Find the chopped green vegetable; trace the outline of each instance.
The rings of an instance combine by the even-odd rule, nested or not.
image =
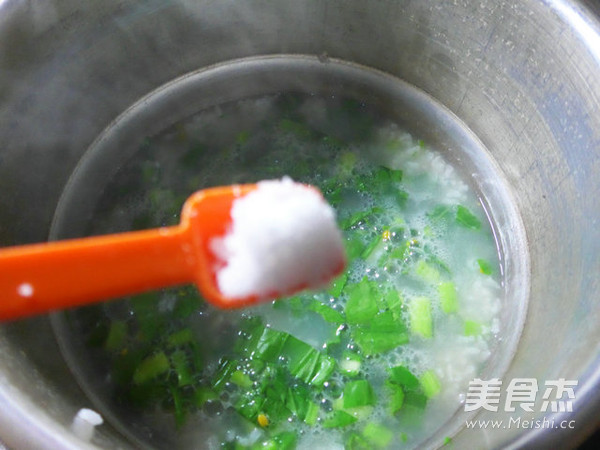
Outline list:
[[[363,437],[374,447],[380,449],[387,448],[393,440],[393,431],[383,425],[378,424],[373,422],[369,422],[364,428],[362,432]]]
[[[122,321],[113,321],[110,325],[107,337],[104,344],[104,348],[109,351],[115,351],[123,348],[128,332],[128,327],[126,322]]]
[[[343,405],[344,409],[366,406],[374,406],[376,402],[374,391],[370,383],[366,380],[354,380],[346,382],[343,392]]]
[[[302,420],[306,420],[305,419],[309,405],[308,395],[308,391],[306,387],[302,386],[299,386],[293,389],[288,387],[285,401],[285,405],[289,411],[295,415]]]
[[[422,411],[426,406],[428,398],[425,394],[419,391],[405,391],[404,406],[410,408],[420,411]]]
[[[339,297],[341,294],[347,282],[348,277],[347,273],[344,273],[334,279],[328,291],[328,293],[334,297]]]
[[[223,359],[220,363],[217,371],[213,379],[212,387],[215,392],[220,392],[224,388],[226,383],[229,382],[231,376],[236,369],[235,365],[231,360]]]
[[[324,304],[314,298],[309,305],[308,309],[313,311],[319,314],[327,322],[339,324],[345,322],[344,316],[342,313],[325,304]]]
[[[289,337],[290,337],[287,333],[272,329],[273,328],[264,327],[255,346],[253,356],[256,358],[268,361],[275,361],[279,356]]]
[[[340,160],[339,171],[341,176],[349,176],[356,164],[358,158],[356,154],[352,152],[345,152],[341,154]]]
[[[449,314],[458,311],[458,298],[455,286],[453,282],[442,282],[438,287],[438,292],[440,299],[440,304],[441,308],[444,313]]]
[[[404,208],[409,197],[409,193],[401,189],[398,189],[394,191],[394,196],[397,204]]]
[[[230,377],[230,381],[234,384],[242,388],[247,389],[251,387],[253,383],[249,376],[243,372],[239,370],[237,370],[232,373]]]
[[[185,328],[171,334],[167,339],[167,343],[169,347],[177,347],[182,346],[191,342],[195,339],[192,332],[190,328]]]
[[[161,351],[146,358],[142,361],[133,374],[133,382],[139,385],[147,382],[166,372],[170,369],[170,363],[165,353]]]
[[[360,256],[363,259],[367,259],[379,245],[382,241],[382,236],[381,234],[377,234],[369,243],[363,250]]]
[[[389,289],[384,295],[384,300],[385,304],[389,310],[392,314],[395,320],[401,320],[402,309],[403,301],[398,290],[394,289]]]
[[[460,225],[466,228],[471,228],[469,229],[477,230],[481,228],[481,223],[479,219],[468,209],[462,205],[458,205],[456,213],[456,222]]]
[[[465,320],[464,323],[464,335],[467,336],[476,336],[481,334],[482,330],[482,324],[478,322],[470,320]]]
[[[333,428],[344,427],[351,424],[355,423],[358,419],[355,417],[342,410],[335,410],[330,417],[323,420],[322,425],[325,428]]]
[[[426,297],[414,297],[408,305],[410,321],[410,328],[413,334],[417,335],[424,338],[431,338],[433,335],[433,325],[431,301]]]
[[[282,354],[287,361],[287,366],[291,374],[306,383],[310,383],[313,378],[313,374],[318,370],[317,367],[321,360],[321,354],[311,346],[291,336],[290,336],[282,352]]]
[[[357,432],[352,432],[348,437],[345,442],[344,449],[347,450],[372,450],[372,444],[363,436]]]
[[[420,383],[422,387],[424,393],[427,398],[431,398],[437,395],[441,389],[441,384],[439,379],[435,373],[431,370],[428,370],[421,375],[420,379]]]
[[[297,441],[297,433],[290,431],[286,431],[278,433],[270,440],[276,445],[272,447],[262,445],[261,449],[270,448],[274,450],[291,450],[295,449]]]
[[[380,166],[377,170],[374,175],[374,181],[379,184],[386,184],[390,182],[394,182],[397,183],[402,181],[403,176],[403,172],[400,170],[396,170],[392,169],[382,166]]]
[[[304,420],[305,423],[312,426],[316,424],[319,416],[319,413],[320,409],[318,404],[311,402],[307,403],[307,408]]]
[[[452,218],[453,212],[452,207],[444,205],[439,205],[432,210],[434,211],[429,212],[427,215],[434,224],[440,224],[448,221]]]
[[[372,208],[364,211],[359,211],[353,214],[344,220],[340,224],[340,228],[347,230],[356,225],[367,220],[371,215],[376,214],[381,212],[381,208],[377,207]]]
[[[214,400],[218,399],[218,395],[211,389],[207,387],[200,387],[195,390],[193,395],[194,403],[199,409],[208,401]]]
[[[349,259],[353,259],[360,256],[365,246],[360,238],[349,238],[344,241],[346,253]]]
[[[352,327],[351,332],[352,337],[363,352],[367,355],[373,355],[385,352],[407,343],[409,340],[405,325],[401,318],[396,318],[390,310],[385,312],[380,313],[373,317],[369,324]]]
[[[135,315],[141,338],[147,341],[150,341],[163,333],[166,327],[166,320],[164,316],[156,314],[157,309],[157,305],[160,300],[160,298],[157,292],[148,292],[136,296],[130,300],[132,309]]]
[[[193,384],[194,380],[193,375],[193,370],[190,366],[187,354],[183,351],[179,350],[172,353],[170,358],[173,368],[176,372],[178,381],[177,385],[180,387],[189,385]]]
[[[171,396],[173,402],[174,412],[176,427],[179,428],[183,425],[186,419],[187,415],[187,411],[184,407],[181,393],[175,386],[170,386],[170,390]]]
[[[347,285],[346,290],[348,298],[345,308],[346,319],[349,324],[361,324],[368,323],[374,318],[378,311],[378,304],[380,293],[376,282],[369,281],[366,276],[359,283]]]
[[[258,393],[254,391],[249,391],[240,397],[237,401],[234,406],[236,410],[239,414],[247,419],[251,422],[255,423],[259,413],[261,412],[264,401],[264,397],[263,397]]]
[[[396,366],[389,369],[389,376],[388,380],[392,383],[413,390],[418,388],[420,384],[419,379],[409,370],[403,366]]]
[[[319,387],[323,385],[323,383],[329,379],[333,373],[336,367],[336,361],[331,357],[326,355],[320,354],[315,370],[309,382],[308,383],[313,386]]]
[[[399,385],[388,383],[388,386],[391,392],[391,393],[388,397],[388,410],[391,415],[394,415],[399,412],[404,404],[404,398],[405,396],[403,388]]]
[[[440,280],[441,276],[439,270],[435,267],[426,261],[422,259],[418,261],[415,271],[417,275],[426,282],[433,284],[437,284]]]
[[[198,310],[201,302],[196,292],[192,291],[191,293],[189,289],[183,289],[178,292],[178,298],[174,308],[173,313],[174,317],[180,319],[184,319],[188,317]],[[156,310],[153,310],[154,315],[156,315]]]
[[[480,272],[483,274],[487,275],[491,275],[493,272],[493,270],[492,266],[489,261],[482,259],[477,259],[477,263],[479,267]]]

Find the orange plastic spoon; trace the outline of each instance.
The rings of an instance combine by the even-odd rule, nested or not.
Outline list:
[[[214,267],[218,262],[208,246],[212,238],[226,234],[231,218],[230,213],[233,201],[255,189],[255,184],[212,188],[197,192],[188,198],[183,208],[180,225],[149,230],[15,247],[0,250],[0,319],[11,319],[95,302],[164,287],[194,282],[207,300],[221,308],[234,308],[248,305],[260,300],[254,297],[233,300],[223,296],[217,286]]]

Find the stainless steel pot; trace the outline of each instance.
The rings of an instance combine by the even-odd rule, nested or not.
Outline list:
[[[261,55],[300,54],[340,59],[389,73],[429,94],[466,124],[486,147],[510,189],[524,226],[528,246],[529,299],[525,327],[504,379],[578,380],[571,411],[545,414],[558,428],[515,426],[497,429],[462,429],[453,437],[456,448],[520,447],[525,446],[565,447],[574,446],[599,425],[600,397],[600,131],[600,5],[596,2],[556,0],[497,1],[325,0],[299,1],[174,0],[79,2],[74,0],[40,1],[0,0],[0,245],[45,241],[62,190],[83,153],[110,122],[145,94],[183,74],[230,60]],[[12,448],[83,448],[94,445],[110,448],[129,446],[111,425],[101,426],[92,445],[83,443],[71,431],[71,421],[79,408],[90,406],[62,359],[46,316],[0,326],[0,439]],[[517,415],[501,410],[497,412],[480,411],[477,419],[509,421]],[[524,419],[542,419],[542,414],[520,412]]]

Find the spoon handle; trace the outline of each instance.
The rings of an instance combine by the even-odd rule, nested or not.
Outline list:
[[[12,319],[74,306],[79,306],[106,299],[129,295],[153,289],[191,282],[196,264],[196,257],[187,237],[186,228],[178,226],[156,229],[14,247],[0,250],[0,320]]]

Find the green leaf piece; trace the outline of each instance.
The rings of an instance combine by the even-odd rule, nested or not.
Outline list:
[[[161,351],[146,358],[142,361],[133,374],[133,382],[136,384],[143,384],[154,379],[158,376],[167,372],[170,368],[170,363],[165,353]]]
[[[345,248],[347,257],[351,260],[360,256],[365,246],[361,238],[349,238],[344,241]]]
[[[242,416],[251,422],[256,423],[258,415],[262,410],[263,404],[265,400],[260,394],[254,391],[249,391],[238,399],[234,406],[236,411]]]
[[[477,259],[477,263],[479,267],[480,273],[484,274],[485,275],[491,275],[493,272],[493,268],[490,262],[486,260],[482,259]]]
[[[422,411],[426,407],[428,399],[424,393],[416,391],[406,391],[405,393],[404,406],[410,408]]]
[[[432,370],[428,370],[422,374],[420,378],[420,382],[423,392],[427,398],[431,398],[436,396],[440,392],[441,388],[441,383],[439,379],[436,374]]]
[[[391,444],[394,435],[392,430],[385,426],[374,422],[369,422],[364,428],[362,432],[363,437],[375,448],[382,449],[387,448]]]
[[[216,392],[221,392],[225,385],[230,380],[231,376],[236,369],[235,365],[231,360],[223,359],[220,363],[212,382],[212,389]]]
[[[453,282],[442,282],[438,287],[438,292],[440,300],[440,305],[443,312],[447,314],[453,313],[458,310],[458,297],[455,286]]]
[[[311,402],[309,402],[307,406],[306,414],[304,420],[304,421],[307,425],[314,426],[317,422],[319,415],[320,408],[318,404]]]
[[[395,320],[401,320],[403,300],[398,290],[392,288],[387,291],[384,295],[384,302],[387,307],[392,314]]]
[[[115,351],[120,349],[124,347],[128,333],[128,324],[124,321],[113,321],[110,325],[107,337],[104,344],[104,348],[108,351]]]
[[[436,207],[430,212],[426,214],[434,224],[440,224],[448,221],[452,219],[453,213],[453,208],[449,206],[444,205],[440,205]]]
[[[178,383],[177,382],[178,387],[187,386],[193,384],[194,380],[193,374],[194,370],[190,367],[190,363],[187,354],[183,351],[179,350],[172,353],[170,357],[172,366],[175,371],[177,375]]]
[[[381,185],[386,185],[391,182],[398,183],[402,181],[403,176],[403,172],[400,170],[391,169],[387,167],[381,166],[375,171],[373,178],[375,182]]]
[[[370,383],[366,380],[351,380],[353,381],[348,381],[344,387],[343,394],[343,405],[344,409],[366,406],[374,406],[376,403],[375,393]]]
[[[346,304],[345,311],[347,323],[352,324],[361,324],[368,323],[374,318],[378,311],[378,304],[380,297],[380,293],[376,282],[369,281],[366,276],[358,283],[347,285],[346,290],[348,296],[348,300]]]
[[[388,383],[387,386],[391,392],[387,398],[388,404],[388,410],[391,415],[397,414],[402,408],[404,404],[404,398],[405,396],[403,388],[399,385]]]
[[[334,297],[339,297],[341,294],[347,282],[348,277],[347,273],[344,273],[334,279],[329,288],[328,291],[329,294]]]
[[[458,204],[456,214],[456,221],[460,226],[471,229],[475,230],[479,230],[481,227],[481,223],[479,219],[467,208]]]
[[[436,284],[440,281],[441,277],[439,270],[431,264],[426,261],[422,259],[418,261],[415,270],[416,274],[424,281],[431,284]]]
[[[369,217],[375,214],[381,213],[381,208],[377,207],[372,208],[367,210],[361,211],[354,213],[346,219],[341,222],[340,226],[343,230],[347,230],[358,224],[362,222],[368,222]]]
[[[242,388],[247,389],[252,388],[253,383],[249,376],[240,370],[237,370],[232,373],[230,378],[230,382]]]
[[[297,441],[298,438],[296,433],[291,431],[285,431],[277,434],[273,436],[272,440],[275,444],[272,450],[295,450]]]
[[[287,393],[285,400],[285,405],[289,411],[295,415],[302,420],[306,420],[306,417],[310,403],[308,390],[303,386],[298,386],[293,388],[288,388]]]
[[[355,326],[351,328],[351,336],[363,352],[367,355],[374,355],[386,352],[407,343],[409,339],[406,327],[400,318],[395,318],[391,311],[386,311],[375,316],[368,325]]]
[[[337,365],[335,359],[326,355],[319,354],[319,358],[316,367],[316,369],[309,382],[310,385],[317,386],[322,386],[331,376],[335,370]]]
[[[388,370],[389,374],[388,378],[389,382],[406,388],[410,390],[418,389],[420,385],[419,379],[408,369],[402,365],[393,367]]]
[[[330,323],[340,324],[345,322],[344,315],[340,312],[327,305],[322,303],[314,298],[310,304],[308,309],[313,311],[320,315],[326,321]]]
[[[193,402],[197,408],[201,408],[205,403],[209,401],[218,399],[218,395],[211,389],[207,387],[203,386],[195,390],[193,396]]]
[[[348,437],[345,442],[344,449],[347,450],[372,450],[373,446],[364,436],[357,432],[352,432]]]
[[[467,336],[477,336],[481,334],[482,330],[482,324],[478,322],[470,320],[465,320],[464,323],[464,335]]]
[[[431,302],[429,298],[425,297],[414,297],[408,305],[410,321],[410,328],[412,333],[423,338],[431,338],[433,335],[433,323]]]
[[[356,422],[357,418],[341,410],[337,410],[332,413],[332,415],[324,420],[323,419],[322,426],[325,428],[338,428],[347,426]]]
[[[367,259],[381,243],[383,238],[381,233],[379,233],[373,238],[363,250],[360,255],[361,259]]]
[[[193,341],[194,337],[191,329],[185,328],[171,334],[167,339],[167,343],[169,347],[179,347],[189,343]]]
[[[265,327],[259,337],[254,350],[253,357],[267,361],[274,361],[278,358],[290,335],[286,333],[271,328]]]
[[[357,354],[349,351],[345,351],[342,356],[340,363],[340,368],[343,373],[349,376],[355,376],[359,373],[362,363],[361,357]]]

